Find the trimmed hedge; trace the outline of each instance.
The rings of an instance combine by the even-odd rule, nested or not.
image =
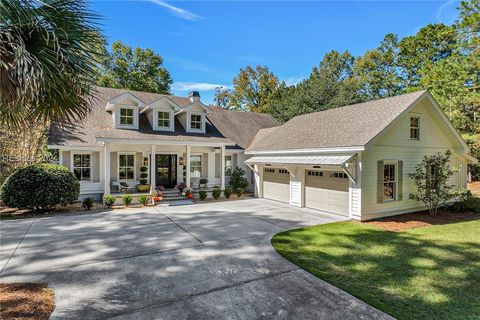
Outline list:
[[[0,189],[0,196],[7,206],[21,209],[40,210],[44,210],[52,208],[58,205],[66,205],[71,204],[79,198],[80,188],[79,182],[73,173],[64,166],[53,164],[35,164],[17,170],[7,178]]]

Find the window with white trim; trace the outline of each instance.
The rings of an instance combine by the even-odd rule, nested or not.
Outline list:
[[[160,128],[166,129],[170,128],[170,112],[168,111],[158,111],[157,116],[158,116],[157,121],[157,127]]]
[[[397,179],[396,178],[396,164],[384,164],[383,185],[383,199],[384,201],[393,200],[391,201],[396,200]]]
[[[200,114],[191,114],[190,117],[190,128],[194,130],[201,130],[202,128],[202,115]]]
[[[118,179],[121,180],[135,180],[135,155],[133,154],[119,154],[118,161]]]
[[[410,139],[415,140],[419,140],[420,138],[420,118],[418,117],[410,117]]]
[[[190,158],[190,169],[191,177],[193,177],[200,178],[202,174],[202,156],[198,155],[192,155]]]
[[[134,112],[133,108],[120,108],[120,113],[119,122],[121,126],[133,126],[134,124]]]
[[[91,180],[91,155],[89,154],[73,154],[73,172],[77,178],[80,182],[90,182]]]

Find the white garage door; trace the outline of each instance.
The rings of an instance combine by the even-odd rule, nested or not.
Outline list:
[[[305,189],[305,206],[311,208],[324,211],[338,214],[348,216],[348,207],[349,195],[348,191],[349,187],[349,180],[347,176],[344,172],[314,171],[306,170]]]
[[[290,176],[289,172],[285,169],[273,168],[265,168],[263,176],[263,197],[274,200],[288,203],[290,196],[289,192],[290,186]]]

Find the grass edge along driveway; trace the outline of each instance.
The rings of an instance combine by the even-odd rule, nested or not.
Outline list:
[[[356,222],[342,222],[297,229],[279,233],[272,238],[272,245],[285,258],[307,271],[379,309],[399,319],[480,319],[480,220],[472,221],[410,229],[399,232],[388,231]]]

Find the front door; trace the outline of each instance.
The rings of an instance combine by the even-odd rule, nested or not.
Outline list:
[[[163,186],[166,188],[173,188],[176,184],[176,178],[177,172],[176,174],[177,156],[175,155],[165,155],[156,155],[156,186]]]

